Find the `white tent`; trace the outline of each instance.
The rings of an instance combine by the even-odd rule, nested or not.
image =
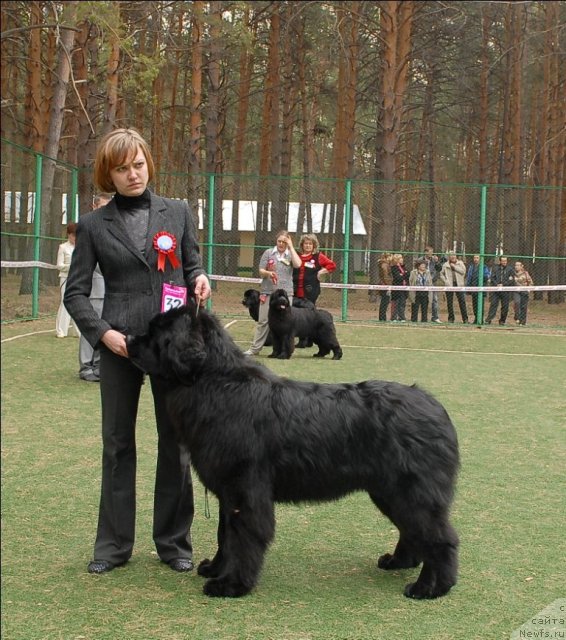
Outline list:
[[[238,231],[248,231],[252,232],[256,230],[257,212],[257,201],[240,200],[238,210]],[[319,203],[311,203],[312,233],[329,233],[329,214],[330,206]],[[366,230],[358,206],[354,204],[352,208],[351,234],[366,236]],[[289,205],[289,216],[288,231],[297,232],[298,215],[300,203],[292,201]],[[222,208],[223,230],[230,230],[230,218],[233,204],[233,200],[224,200]],[[203,201],[199,200],[199,228],[203,230]],[[325,205],[326,207],[325,228],[321,229]],[[299,233],[307,232],[306,220],[302,228]],[[268,213],[269,228],[271,231],[271,213]],[[335,234],[336,229],[330,231]],[[344,224],[341,231],[344,232]]]

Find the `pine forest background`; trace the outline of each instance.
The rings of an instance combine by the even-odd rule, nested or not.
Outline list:
[[[310,203],[329,203],[334,228],[341,229],[349,185],[364,220],[369,282],[375,281],[378,250],[421,251],[427,242],[442,250],[479,251],[481,185],[490,185],[484,256],[487,260],[499,250],[513,256],[547,256],[534,266],[535,284],[566,283],[566,109],[565,2],[419,2],[407,1],[156,2],[1,2],[2,193],[25,194],[36,189],[36,154],[41,154],[41,238],[52,239],[41,259],[52,261],[64,230],[59,193],[78,191],[80,212],[90,210],[93,190],[91,169],[97,142],[104,133],[118,126],[135,126],[151,144],[158,172],[154,191],[193,202],[229,199],[235,208],[242,197],[258,202],[254,260],[262,246],[272,244],[273,230],[287,226],[289,202],[300,202],[299,218],[310,221]],[[11,259],[21,257],[12,238],[28,236],[30,220],[14,216],[15,199],[3,198],[2,233]],[[235,248],[241,240],[231,225],[226,231],[217,218],[214,242]],[[222,270],[237,272],[240,253],[227,251]],[[339,250],[344,240],[323,232],[320,245]],[[549,294],[548,302],[564,302],[564,290]]]

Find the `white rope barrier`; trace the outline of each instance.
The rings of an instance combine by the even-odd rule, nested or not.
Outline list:
[[[14,261],[1,261],[1,268],[10,268],[33,267],[39,267],[49,269],[57,269],[57,266],[48,263],[37,261],[20,261],[22,262]]]
[[[472,293],[502,291],[516,292],[547,291],[566,291],[566,284],[558,285],[550,285],[512,286],[504,287],[500,286],[462,287],[422,286],[391,286],[387,285],[331,283],[321,282],[322,288],[337,289],[383,291],[423,291],[446,292],[459,292]],[[40,267],[50,269],[57,269],[56,265],[35,261],[16,262],[6,261],[1,261],[1,268]],[[209,275],[209,279],[214,281],[256,284],[261,283],[261,279],[235,276],[215,275]]]

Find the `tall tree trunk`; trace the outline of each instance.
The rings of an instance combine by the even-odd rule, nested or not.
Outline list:
[[[118,103],[119,61],[120,63],[120,43],[118,34],[114,31],[110,31],[110,36],[106,83],[106,101],[103,125],[101,134],[104,135],[109,132],[114,128],[116,122]],[[119,21],[120,16],[120,3],[116,3],[115,9]]]
[[[525,5],[510,3],[505,17],[506,25],[506,65],[508,82],[505,89],[508,94],[506,99],[507,109],[507,116],[504,121],[503,146],[503,172],[501,180],[504,185],[518,185],[521,181],[521,168],[522,154],[521,136],[522,108],[521,104],[522,82],[522,71],[524,40],[524,23],[526,14]],[[513,255],[520,255],[520,230],[521,194],[519,189],[515,188],[505,192],[504,198],[502,234],[504,239],[504,252]]]
[[[280,165],[280,175],[284,178],[279,181],[277,199],[277,208],[280,218],[280,226],[288,228],[289,224],[288,218],[291,182],[287,177],[291,176],[291,163],[293,144],[293,137],[296,120],[296,101],[298,92],[295,74],[295,58],[293,50],[296,45],[296,35],[293,27],[295,19],[300,18],[296,8],[301,8],[299,4],[286,5],[284,12],[285,21],[283,43],[282,82],[282,119]],[[297,236],[300,236],[301,229],[297,228]]]
[[[489,178],[488,169],[489,164],[488,151],[488,128],[489,106],[489,70],[490,62],[489,57],[491,14],[489,3],[481,4],[482,28],[481,57],[481,65],[479,91],[479,119],[478,142],[479,147],[478,166],[478,181],[483,184],[487,183]]]
[[[198,211],[198,192],[196,184],[196,174],[201,173],[201,138],[202,116],[201,112],[203,99],[202,91],[203,63],[203,12],[204,2],[197,0],[193,4],[194,9],[191,24],[191,65],[192,69],[191,82],[190,127],[187,164],[188,171],[187,198],[194,212]],[[203,218],[207,213],[203,212]]]
[[[205,132],[206,138],[206,174],[215,174],[214,193],[208,195],[213,198],[214,209],[215,213],[213,229],[215,238],[219,239],[220,243],[226,243],[223,234],[222,205],[222,170],[223,162],[221,142],[221,136],[223,127],[222,112],[223,101],[222,97],[223,87],[223,78],[221,72],[222,50],[221,46],[222,38],[222,3],[215,0],[210,2],[210,36],[207,44],[208,54],[207,58],[208,97]],[[213,273],[220,274],[226,274],[224,257],[217,252],[214,255]],[[212,249],[207,247],[207,251]]]
[[[80,42],[80,48],[77,54],[75,77],[77,81],[77,90],[82,105],[77,116],[78,125],[77,148],[77,166],[83,168],[90,165],[95,155],[96,147],[96,136],[95,125],[97,118],[98,101],[95,89],[95,80],[99,72],[99,46],[100,34],[99,27],[89,22],[85,22],[81,25]],[[94,193],[94,187],[91,172],[81,171],[78,176],[80,212],[85,212],[90,210]]]
[[[407,70],[411,46],[411,35],[414,4],[411,0],[402,2],[397,0],[385,0],[381,5],[380,21],[383,50],[382,86],[380,96],[382,101],[378,115],[378,122],[381,129],[376,138],[376,160],[379,174],[385,182],[382,187],[379,207],[373,208],[376,219],[374,227],[375,237],[372,241],[372,246],[380,246],[388,250],[394,250],[396,243],[397,215],[396,210],[396,156],[398,152],[402,126],[405,96],[407,87]]]
[[[46,156],[43,167],[42,186],[42,215],[40,229],[41,235],[48,236],[56,229],[60,230],[60,220],[55,220],[52,211],[59,212],[59,205],[52,202],[52,197],[56,167],[56,161],[58,157],[61,133],[71,67],[71,56],[76,31],[69,29],[60,30],[58,46],[58,59],[55,77],[56,81],[53,93],[51,112],[45,152]],[[75,25],[76,3],[67,3],[63,8],[62,23],[66,25]],[[52,251],[49,256],[45,256],[46,261],[51,262],[54,256]]]
[[[268,245],[272,243],[272,233],[277,233],[279,220],[272,219],[272,232],[269,228],[269,219],[271,192],[271,185],[274,181],[269,179],[269,175],[278,175],[278,169],[275,158],[279,145],[279,110],[280,30],[279,6],[274,3],[271,7],[267,70],[264,88],[260,145],[259,171],[260,177],[258,188],[258,195],[254,265],[258,265],[262,250],[261,245]]]
[[[237,114],[234,141],[233,170],[235,174],[229,228],[228,242],[234,245],[239,244],[239,211],[242,181],[241,174],[246,172],[245,158],[246,126],[248,116],[250,100],[250,89],[254,59],[253,50],[255,44],[257,32],[257,23],[251,19],[251,9],[246,5],[243,20],[246,30],[249,31],[251,41],[249,46],[242,42],[239,60],[239,80],[237,88]],[[236,273],[239,262],[239,255],[234,251],[230,251],[228,266],[231,273]]]
[[[546,171],[545,184],[555,187],[548,192],[548,203],[546,232],[547,236],[547,255],[566,257],[566,239],[564,235],[566,224],[566,213],[564,209],[564,197],[558,188],[564,186],[563,180],[565,172],[566,132],[566,118],[564,114],[564,101],[566,97],[565,85],[566,81],[563,65],[560,64],[560,53],[558,32],[560,28],[558,3],[551,2],[545,5],[546,15],[547,37],[545,51],[548,62],[549,92],[547,104],[548,111],[547,122],[547,130],[545,138],[547,158],[545,164]],[[557,260],[551,260],[549,264],[549,283],[564,282],[559,279],[560,268]],[[548,302],[553,304],[563,302],[565,298],[565,292],[549,291]]]
[[[358,67],[359,37],[359,12],[361,3],[356,1],[342,3],[337,8],[338,36],[342,45],[338,69],[338,98],[336,126],[333,147],[332,177],[336,179],[332,185],[331,206],[329,224],[329,233],[325,239],[326,246],[341,249],[345,246],[343,233],[345,209],[345,180],[351,177],[354,151],[353,147],[354,143],[356,110],[356,91]],[[339,260],[341,264],[337,271],[344,271],[344,253],[341,251]],[[349,278],[354,279],[353,263],[351,261]]]
[[[166,158],[168,166],[181,166],[179,160],[176,156],[175,149],[176,147],[175,140],[178,110],[177,103],[177,96],[179,84],[179,71],[181,67],[181,49],[180,44],[182,40],[183,24],[185,13],[181,8],[176,11],[174,18],[177,27],[176,36],[176,40],[177,46],[175,46],[173,71],[170,92],[170,114],[167,133],[167,156]],[[164,193],[171,193],[171,174],[168,173],[164,178]],[[180,144],[179,148],[183,148]]]

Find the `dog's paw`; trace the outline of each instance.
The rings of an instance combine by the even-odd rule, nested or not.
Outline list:
[[[377,567],[384,570],[391,570],[413,568],[419,565],[420,561],[414,558],[406,558],[400,559],[392,554],[387,553],[378,558]]]
[[[216,572],[215,570],[215,566],[214,562],[209,559],[204,559],[199,563],[197,570],[198,575],[209,578],[214,577]]]
[[[445,595],[450,589],[450,587],[444,588],[439,588],[435,586],[427,584],[421,584],[418,582],[407,584],[404,590],[404,595],[409,598],[416,599],[434,599]]]
[[[203,585],[203,593],[210,597],[228,597],[232,598],[241,597],[245,595],[251,591],[251,589],[242,584],[229,581],[225,579],[210,579]]]

